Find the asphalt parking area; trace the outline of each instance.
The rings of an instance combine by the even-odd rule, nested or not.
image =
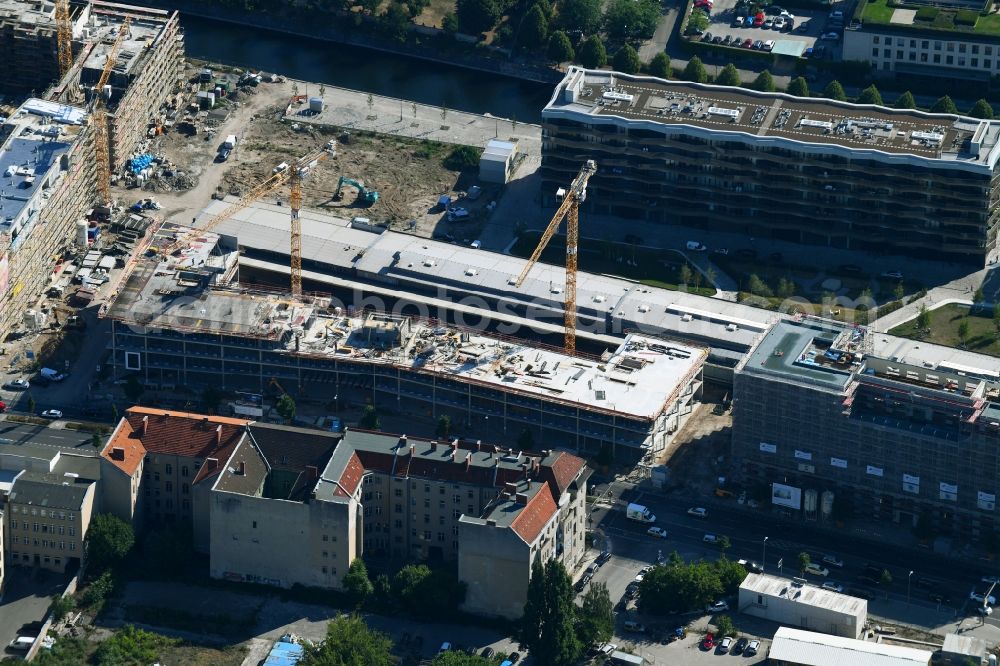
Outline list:
[[[794,14],[795,27],[794,31],[769,29],[762,27],[745,27],[733,25],[736,14],[736,0],[716,0],[710,14],[711,22],[706,31],[714,37],[718,36],[724,39],[728,36],[734,39],[741,45],[747,40],[766,42],[770,40],[777,42],[782,40],[802,43],[803,54],[808,49],[823,46],[826,52],[831,51],[836,42],[819,39],[824,32],[827,19],[827,12],[798,9],[789,10]],[[743,50],[743,46],[734,46],[734,50]]]
[[[0,608],[0,643],[5,649],[18,635],[23,626],[26,632],[20,635],[37,636],[37,628],[24,627],[35,622],[40,626],[51,603],[51,597],[55,594],[63,592],[71,574],[60,574],[30,567],[11,566],[7,572]],[[0,658],[18,654],[6,648]]]

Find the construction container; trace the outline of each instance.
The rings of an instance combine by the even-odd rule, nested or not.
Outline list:
[[[88,224],[86,220],[79,220],[76,224],[76,229],[75,242],[77,245],[86,246],[88,243]]]
[[[320,97],[309,97],[309,111],[315,113],[321,113],[323,109],[323,99]]]

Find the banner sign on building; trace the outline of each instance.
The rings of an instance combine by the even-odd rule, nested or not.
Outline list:
[[[801,489],[783,484],[776,483],[772,483],[772,504],[786,507],[798,510],[801,508]]]
[[[796,449],[794,453],[794,458],[809,461],[812,459],[812,454],[809,452]]]
[[[877,467],[871,465],[867,465],[866,470],[866,474],[874,476],[881,477],[885,474],[883,468]]]
[[[777,449],[776,445],[761,442],[760,445],[760,451],[768,453],[776,453]]]
[[[980,509],[989,510],[991,511],[995,509],[995,504],[996,498],[995,494],[987,493],[979,490],[977,497],[977,504]]]
[[[941,482],[939,485],[939,498],[945,500],[956,501],[957,499],[958,486]]]
[[[902,487],[905,492],[919,494],[920,477],[916,476],[903,473],[903,482]]]
[[[842,468],[843,469],[847,469],[848,465],[847,460],[834,457],[831,457],[830,461],[830,465],[834,467]]]

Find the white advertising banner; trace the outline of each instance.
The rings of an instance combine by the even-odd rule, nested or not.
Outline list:
[[[840,468],[847,469],[848,465],[847,460],[834,457],[831,457],[830,462],[831,466]]]
[[[762,442],[760,445],[760,451],[768,453],[776,453],[777,449],[776,445]]]
[[[867,465],[866,470],[866,474],[874,476],[881,477],[885,474],[883,468],[877,467],[871,465]]]
[[[799,488],[777,483],[772,483],[772,504],[786,507],[798,510],[801,508],[801,489]]]

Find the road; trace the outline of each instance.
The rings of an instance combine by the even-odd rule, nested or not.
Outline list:
[[[27,444],[54,447],[66,450],[72,450],[85,447],[92,451],[92,437],[90,433],[58,427],[58,422],[49,427],[38,425],[24,424],[7,421],[0,421],[0,444],[9,445]]]

